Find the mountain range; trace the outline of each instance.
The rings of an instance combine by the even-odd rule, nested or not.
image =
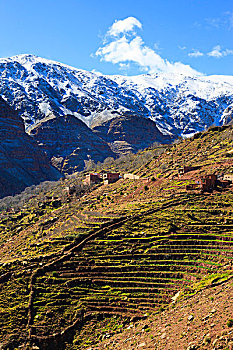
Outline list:
[[[233,76],[208,76],[202,75],[192,76],[180,75],[170,73],[150,74],[144,74],[137,76],[109,76],[94,72],[90,72],[68,66],[64,64],[31,55],[19,55],[13,57],[0,59],[0,95],[3,101],[13,110],[14,118],[25,129],[24,136],[33,143],[35,152],[39,151],[61,172],[70,174],[76,171],[81,171],[89,160],[102,161],[108,157],[113,157],[130,152],[136,152],[149,146],[155,142],[162,143],[170,143],[179,136],[187,137],[212,125],[222,125],[232,122],[233,104]]]
[[[132,77],[120,76],[107,76],[74,68],[57,62],[30,55],[20,55],[0,60],[0,93],[12,106],[18,110],[27,127],[52,114],[56,115],[65,115],[70,114],[80,119],[88,126],[92,128],[120,115],[135,115],[153,120],[161,132],[174,136],[185,135],[199,131],[213,123],[220,124],[224,122],[229,112],[225,110],[233,104],[233,76],[188,76],[181,74],[164,73],[156,74],[146,74]]]

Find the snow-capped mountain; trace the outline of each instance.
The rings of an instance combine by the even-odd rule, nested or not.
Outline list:
[[[233,122],[233,76],[190,76],[160,73],[151,75],[147,74],[132,77],[118,76],[107,76],[78,69],[59,63],[30,55],[22,55],[0,60],[0,146],[1,150],[0,179],[1,196],[16,193],[26,186],[46,180],[58,179],[62,173],[71,174],[95,162],[102,162],[108,157],[112,157],[146,148],[155,142],[168,143],[180,135],[187,136],[214,124],[219,125]],[[5,187],[8,192],[4,192]]]
[[[9,58],[0,59],[0,95],[20,113],[28,129],[45,118],[67,115],[72,115],[80,119],[88,126],[92,128],[99,126],[111,119],[121,116],[133,116],[149,118],[155,122],[156,126],[162,134],[175,136],[188,135],[201,130],[213,124],[220,125],[225,122],[229,122],[229,106],[233,104],[233,76],[190,76],[161,73],[152,75],[148,74],[133,77],[119,76],[105,76],[98,73],[93,73],[78,69],[59,63],[31,55],[20,55]]]

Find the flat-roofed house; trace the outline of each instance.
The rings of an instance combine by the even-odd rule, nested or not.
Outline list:
[[[101,182],[102,180],[98,173],[91,173],[87,175],[86,176],[86,177],[84,181],[85,184],[90,185],[97,184]]]
[[[229,182],[233,183],[233,174],[224,174],[223,179],[225,181],[231,181]]]
[[[130,173],[126,173],[128,174],[124,174],[123,177],[124,179],[128,179],[137,180],[141,178],[137,175]]]
[[[178,175],[180,176],[185,174],[186,173],[190,171],[197,170],[198,168],[199,167],[184,166],[178,169]]]
[[[107,184],[116,182],[120,178],[120,174],[119,173],[105,172],[101,172],[101,176],[103,180],[104,184]]]

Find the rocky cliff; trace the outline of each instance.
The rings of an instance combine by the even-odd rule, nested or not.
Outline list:
[[[100,138],[80,120],[72,115],[62,116],[46,118],[33,126],[28,132],[31,137],[36,140],[40,148],[45,151],[48,156],[51,160],[53,165],[57,167],[62,172],[70,174],[76,171],[83,170],[87,161],[92,159],[96,162],[100,161],[103,162],[104,158],[116,156],[111,150],[107,143]]]
[[[112,119],[104,122],[100,125],[95,126],[93,129],[94,132],[108,143],[111,147],[114,152],[119,154],[131,152],[135,153],[136,152],[141,149],[143,149],[152,145],[156,142],[163,143],[170,143],[172,138],[168,135],[165,135],[160,132],[155,123],[150,119],[142,117],[135,115],[127,115],[125,116],[119,116]]]
[[[23,122],[16,112],[0,97],[0,197],[11,195],[21,191],[26,187],[47,180],[57,180],[62,176],[56,169],[51,166],[48,158],[43,151],[40,150],[35,141],[32,140],[25,132]]]

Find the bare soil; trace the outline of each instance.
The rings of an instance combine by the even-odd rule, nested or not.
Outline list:
[[[195,295],[179,301],[175,304],[170,305],[169,308],[157,315],[150,315],[147,319],[126,327],[122,332],[105,340],[96,347],[88,349],[91,350],[113,349],[126,350],[144,349],[151,350],[173,350],[218,349],[222,349],[229,350],[233,349],[233,326],[230,326],[229,320],[233,319],[233,278],[227,282],[214,287],[209,287],[199,292]]]

